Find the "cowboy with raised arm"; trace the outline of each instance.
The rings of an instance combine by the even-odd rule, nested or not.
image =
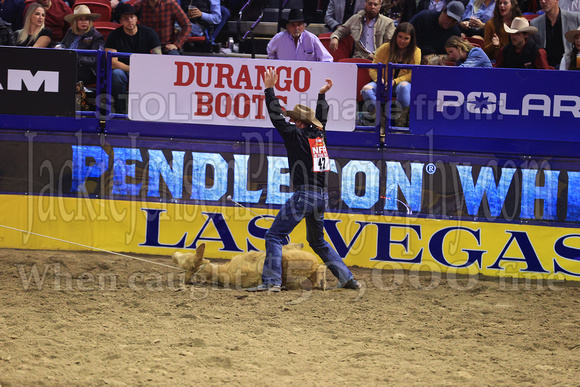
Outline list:
[[[266,71],[264,80],[265,88],[266,104],[272,123],[284,140],[288,158],[291,181],[295,193],[283,205],[265,236],[266,255],[262,277],[263,284],[247,291],[264,291],[277,292],[281,291],[282,275],[282,245],[290,233],[302,220],[306,218],[307,238],[310,246],[321,258],[338,280],[338,288],[358,289],[362,286],[354,279],[352,274],[339,255],[324,238],[324,214],[328,196],[326,189],[326,176],[330,169],[330,161],[326,145],[326,135],[324,129],[327,121],[328,105],[325,99],[325,94],[333,85],[331,79],[326,79],[326,83],[319,91],[316,113],[308,106],[296,105],[292,111],[283,112],[273,88],[276,84],[279,75],[271,68]],[[285,116],[291,119],[286,123]]]

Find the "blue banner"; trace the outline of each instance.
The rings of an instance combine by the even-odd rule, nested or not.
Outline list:
[[[412,85],[412,105],[410,119],[410,127],[413,134],[431,134],[435,136],[455,136],[506,139],[521,139],[543,141],[563,140],[576,142],[580,141],[580,92],[579,88],[580,74],[572,71],[528,70],[489,68],[465,68],[430,66],[413,66]]]

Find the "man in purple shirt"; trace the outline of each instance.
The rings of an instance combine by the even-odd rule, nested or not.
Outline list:
[[[288,20],[282,20],[282,26],[287,30],[278,33],[272,38],[267,47],[268,58],[273,59],[311,61],[333,62],[333,57],[322,44],[317,36],[305,30],[306,24],[301,10],[297,9],[291,9],[289,15]]]

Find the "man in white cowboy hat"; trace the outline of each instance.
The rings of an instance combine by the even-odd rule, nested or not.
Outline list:
[[[60,43],[61,48],[73,49],[96,50],[103,49],[105,44],[105,40],[101,34],[94,28],[93,23],[95,20],[99,19],[101,15],[97,13],[92,13],[88,6],[84,5],[79,5],[75,7],[73,14],[65,15],[65,19],[71,26]],[[96,55],[88,55],[78,54],[77,80],[82,81],[86,84],[93,84],[96,80]]]
[[[511,68],[550,69],[550,67],[547,61],[546,51],[538,46],[534,40],[530,39],[530,36],[538,32],[537,28],[529,25],[528,20],[522,17],[517,17],[512,20],[511,27],[504,23],[504,29],[510,36],[510,42],[499,51],[496,56],[496,67]]]
[[[379,47],[390,40],[396,28],[393,20],[379,13],[381,8],[382,0],[366,0],[364,9],[351,17],[332,34],[329,47],[331,51],[335,51],[338,47],[339,41],[351,35],[354,41],[354,51],[352,57],[357,58],[374,59],[374,54]]]
[[[264,291],[277,292],[281,291],[282,275],[282,245],[290,233],[302,220],[306,218],[307,239],[311,247],[338,279],[338,288],[359,289],[360,285],[338,254],[324,238],[324,214],[328,195],[325,188],[327,175],[330,170],[330,161],[326,146],[326,136],[324,131],[329,107],[325,99],[325,94],[332,86],[332,80],[328,79],[319,92],[316,113],[309,107],[297,104],[292,111],[283,111],[273,89],[279,77],[272,67],[266,71],[264,78],[266,104],[272,123],[284,140],[287,153],[291,180],[294,193],[281,208],[265,236],[266,254],[262,276],[262,284],[247,291]],[[286,122],[285,116],[290,117],[290,122]]]
[[[566,32],[565,35],[566,40],[572,44],[572,48],[569,53],[565,53],[561,61],[559,69],[562,70],[580,70],[580,25],[578,28]]]
[[[572,48],[571,44],[565,40],[564,33],[580,25],[580,13],[563,10],[559,6],[559,0],[539,0],[540,6],[545,13],[532,20],[530,24],[538,29],[538,34],[534,37],[539,46],[546,49],[549,65],[554,67],[558,66],[564,53],[569,52]]]
[[[281,20],[281,26],[287,30],[280,32],[274,36],[268,44],[267,51],[269,60],[270,59],[333,62],[333,58],[320,41],[317,36],[305,30],[307,24],[300,9],[291,9],[287,19]]]

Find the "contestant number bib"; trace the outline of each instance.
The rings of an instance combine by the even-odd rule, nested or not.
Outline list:
[[[313,160],[313,172],[328,172],[330,169],[330,163],[327,149],[323,139],[320,137],[315,138],[310,138],[309,143]]]

